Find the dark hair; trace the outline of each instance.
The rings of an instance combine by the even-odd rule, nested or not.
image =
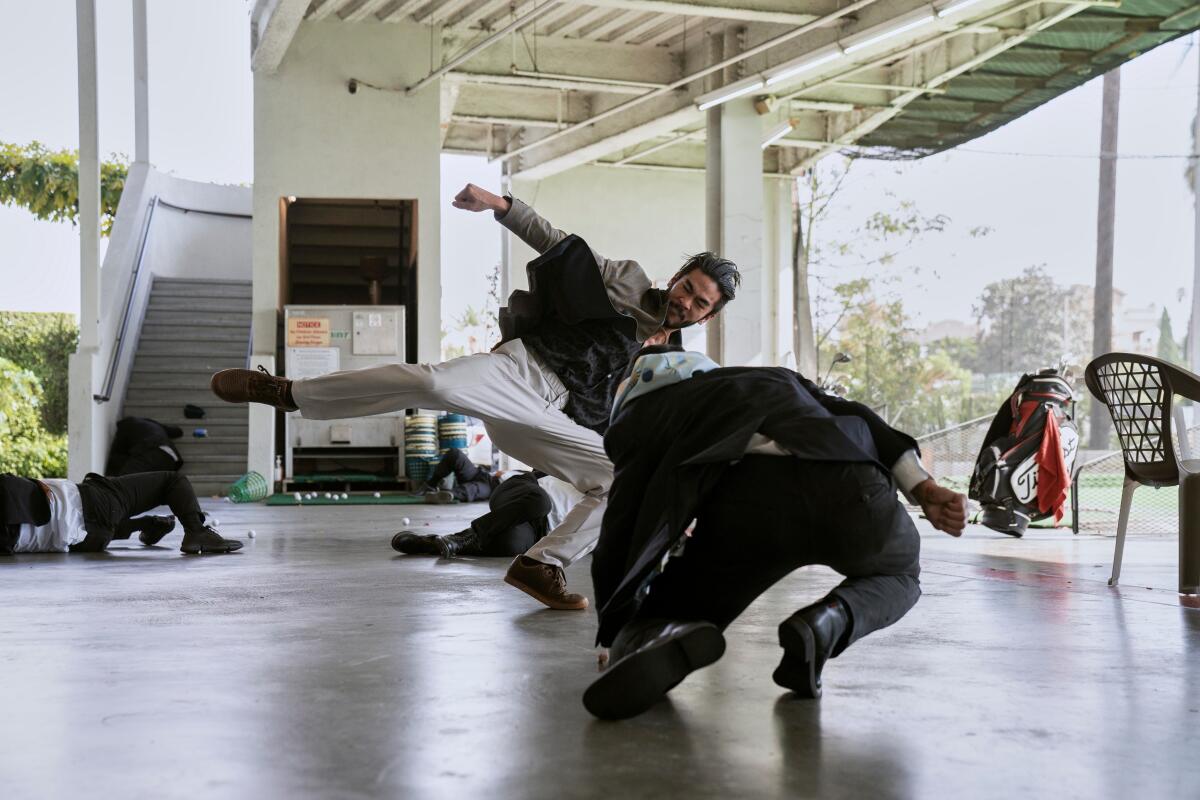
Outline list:
[[[713,313],[717,312],[727,303],[735,298],[736,290],[740,284],[740,274],[735,263],[714,253],[705,251],[688,257],[688,259],[672,278],[670,284],[674,284],[692,271],[698,269],[713,280],[719,288],[721,298],[714,306]]]

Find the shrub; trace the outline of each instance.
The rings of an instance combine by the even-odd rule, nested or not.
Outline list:
[[[40,415],[42,400],[42,390],[36,374],[0,357],[0,472],[9,472],[28,477],[40,478],[65,477],[67,468],[67,441],[65,436],[50,434],[42,429]]]
[[[5,359],[33,373],[41,386],[41,397],[39,408],[42,429],[54,434],[66,434],[68,419],[68,358],[77,348],[78,328],[72,315],[63,313],[0,312],[0,359]]]

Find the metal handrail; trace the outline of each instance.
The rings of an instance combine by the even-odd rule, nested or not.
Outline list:
[[[104,383],[104,394],[93,394],[93,400],[98,403],[110,402],[121,355],[125,344],[128,325],[141,273],[141,269],[154,213],[160,201],[156,194],[149,202],[140,237],[137,256],[132,275],[117,340],[113,349]]]

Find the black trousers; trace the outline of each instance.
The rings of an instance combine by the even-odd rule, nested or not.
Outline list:
[[[490,512],[473,521],[471,525],[478,538],[482,554],[489,556],[515,556],[523,553],[548,533],[548,516],[551,509],[551,498],[537,483],[533,474],[519,475],[501,483],[493,492],[489,501]]]
[[[898,498],[892,478],[873,465],[806,461],[788,457],[748,456],[728,470],[722,480],[698,510],[696,526],[681,556],[671,559],[663,573],[652,582],[638,617],[707,620],[724,629],[770,586],[799,567],[821,563],[847,576],[830,594],[845,603],[853,623],[846,644],[899,620],[919,599],[919,534]]]
[[[108,478],[90,472],[79,486],[83,517],[87,534],[84,540],[70,547],[71,552],[102,552],[114,538],[127,538],[132,529],[131,518],[162,505],[167,505],[187,532],[203,527],[203,516],[194,491],[187,478],[174,471],[158,471]]]
[[[457,500],[464,502],[471,502],[488,499],[497,484],[495,477],[491,472],[483,469],[471,462],[464,452],[456,448],[450,448],[441,460],[427,481],[431,485],[436,485],[451,473],[455,474],[456,484],[451,491]]]

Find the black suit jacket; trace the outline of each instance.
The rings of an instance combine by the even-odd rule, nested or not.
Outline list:
[[[126,417],[117,422],[116,431],[105,467],[105,476],[119,476],[136,472],[179,469],[184,462],[171,440],[181,437],[183,432],[178,426],[169,426],[148,418]],[[165,445],[174,453],[174,460],[158,448]]]
[[[11,554],[19,537],[19,529],[22,524],[44,525],[49,522],[51,512],[49,502],[42,487],[34,480],[5,473],[0,475],[0,554]]]
[[[820,461],[877,463],[885,472],[907,449],[918,449],[914,439],[892,428],[865,406],[824,393],[811,382],[785,368],[734,367],[714,370],[641,397],[622,409],[605,436],[605,448],[616,469],[592,566],[600,625],[597,642],[606,646],[636,611],[657,568],[694,519],[700,499],[715,489],[727,465],[742,458],[752,434],[762,433],[799,458]]]

